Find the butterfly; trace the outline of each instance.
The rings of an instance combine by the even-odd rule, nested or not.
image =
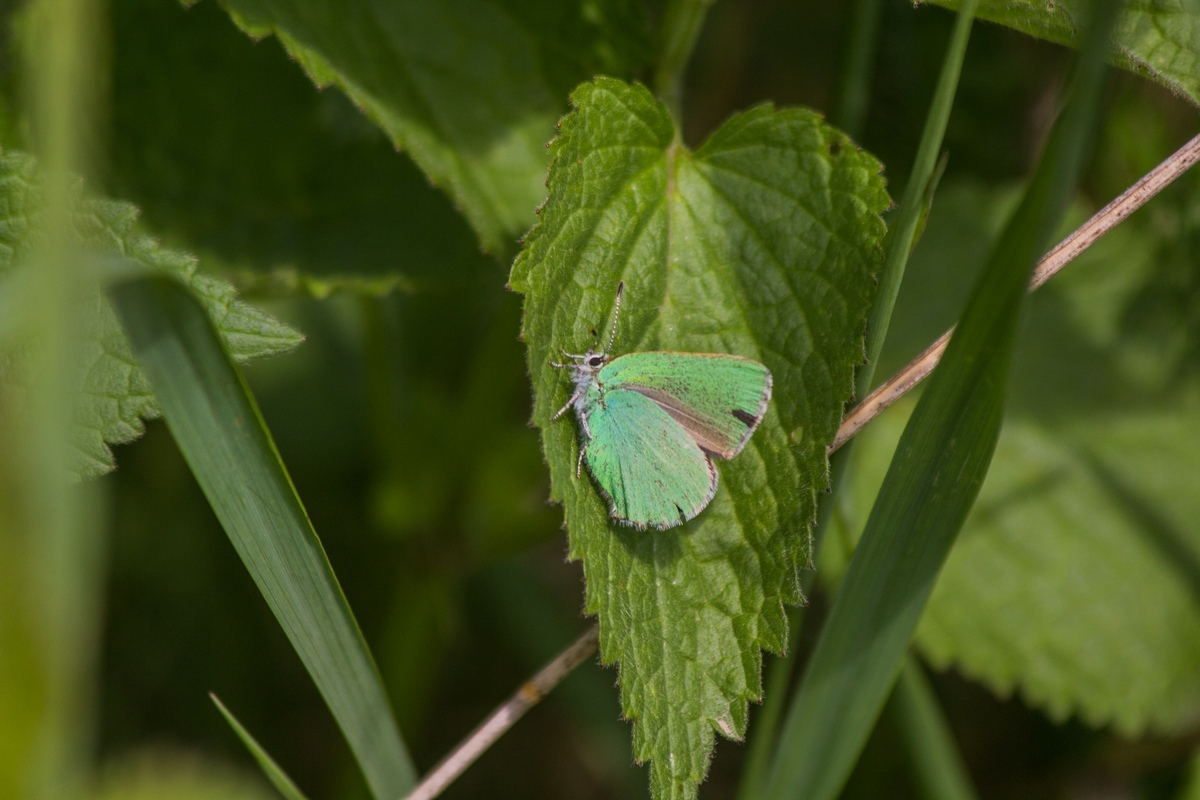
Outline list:
[[[624,283],[618,285],[609,340],[602,352],[593,348],[582,354],[563,353],[570,363],[549,362],[552,367],[570,370],[575,390],[565,405],[551,418],[555,420],[574,408],[582,433],[576,473],[579,478],[584,462],[607,502],[612,519],[641,530],[651,527],[665,531],[693,518],[705,508],[715,495],[719,477],[712,458],[733,459],[743,448],[763,418],[771,396],[772,378],[768,369],[756,361],[732,355],[670,352],[640,352],[611,357]]]

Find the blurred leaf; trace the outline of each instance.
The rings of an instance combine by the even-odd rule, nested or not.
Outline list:
[[[256,775],[217,761],[194,754],[161,749],[149,749],[122,756],[105,766],[97,789],[88,796],[91,800],[273,800],[276,796],[267,789]]]
[[[1158,82],[1200,106],[1200,0],[1132,0],[1127,2],[1114,37],[1114,63]],[[1077,47],[1081,40],[1080,22],[1093,0],[982,0],[977,16],[1050,41]],[[963,0],[918,0],[957,9]]]
[[[1030,318],[1017,358],[1011,409],[990,476],[937,585],[918,631],[918,642],[934,665],[954,666],[1005,696],[1015,691],[1057,720],[1076,714],[1092,725],[1111,725],[1126,735],[1181,732],[1200,720],[1200,538],[1194,521],[1200,517],[1200,502],[1192,488],[1200,439],[1194,421],[1200,408],[1200,388],[1194,374],[1179,382],[1175,349],[1129,335],[1129,308],[1146,312],[1147,286],[1155,286],[1165,257],[1152,238],[1156,226],[1130,227],[1134,220],[1108,235],[1032,297]],[[980,243],[995,235],[996,210],[1008,205],[1008,194],[959,185],[940,199],[914,270],[912,297],[959,280],[944,265],[971,272],[978,255],[959,236],[971,214]],[[850,530],[858,529],[855,511],[874,492],[908,407],[902,407],[876,421],[860,438],[847,508]],[[1158,292],[1157,314],[1167,314],[1176,301]],[[1153,207],[1163,217],[1167,195]],[[1170,236],[1171,250],[1187,239]]]
[[[109,194],[127,198],[143,207],[148,226],[200,255],[208,268],[236,272],[232,278],[245,290],[322,296],[333,288],[383,289],[398,281],[403,289],[488,285],[493,292],[500,273],[495,260],[480,253],[477,237],[445,195],[430,186],[426,177],[341,91],[317,91],[274,38],[254,43],[239,30],[216,2],[189,8],[160,0],[125,0],[110,7],[113,18],[112,155],[105,179]],[[261,281],[251,276],[270,271]]]
[[[508,252],[515,237],[534,222],[531,214],[544,195],[542,184],[547,164],[544,146],[561,111],[565,94],[574,83],[598,72],[624,75],[648,57],[648,36],[637,5],[630,0],[595,0],[568,4],[555,0],[474,0],[383,2],[376,0],[301,2],[294,0],[226,0],[224,5],[240,27],[255,38],[275,34],[319,86],[338,84],[397,145],[407,150],[435,185],[443,185],[477,231],[485,250]]]
[[[142,372],[134,360],[127,341],[107,302],[98,291],[89,291],[79,300],[80,328],[86,337],[79,371],[80,395],[76,405],[77,428],[72,438],[76,452],[72,471],[80,477],[98,476],[116,467],[109,445],[131,441],[143,432],[143,421],[158,416],[160,408]],[[216,323],[235,358],[242,360],[285,352],[303,340],[299,333],[238,299],[230,284],[196,271],[196,259],[184,253],[165,249],[137,228],[137,209],[126,203],[89,198],[76,191],[73,220],[83,244],[90,252],[120,254],[143,266],[177,275],[195,291]],[[34,158],[11,151],[0,156],[0,276],[19,275],[35,241],[42,235],[42,221],[37,212],[42,181]],[[29,378],[24,363],[28,354],[16,353],[8,364],[0,363],[5,379],[19,383]]]
[[[1133,414],[1046,427],[1014,423],[1005,435],[1003,469],[997,469],[967,537],[949,565],[921,627],[920,644],[932,663],[940,667],[955,665],[1004,696],[1019,687],[1023,697],[1058,721],[1075,712],[1092,726],[1111,724],[1125,735],[1183,732],[1200,721],[1200,538],[1194,521],[1200,517],[1200,499],[1193,490],[1200,436],[1195,435],[1200,401],[1194,392],[1172,413]]]
[[[415,772],[399,735],[371,655],[253,399],[204,312],[185,288],[171,278],[154,276],[118,282],[108,290],[139,360],[162,403],[167,424],[218,519],[338,722],[376,799],[403,795],[415,783]]]
[[[572,94],[577,110],[562,121],[562,136],[553,143],[549,199],[513,270],[512,287],[526,295],[524,330],[535,391],[534,422],[542,429],[554,498],[565,503],[571,557],[583,560],[587,583],[586,610],[600,616],[602,659],[619,662],[623,710],[634,722],[635,758],[651,760],[651,785],[656,797],[692,797],[705,774],[716,731],[735,739],[745,734],[748,701],[760,697],[761,647],[780,652],[788,641],[784,604],[800,602],[799,573],[808,563],[816,492],[827,483],[826,445],[832,438],[852,389],[853,367],[862,360],[862,331],[885,229],[877,214],[889,205],[878,163],[808,110],[759,107],[732,118],[694,154],[683,148],[665,108],[642,87],[600,78]],[[759,359],[774,373],[774,402],[743,454],[719,466],[722,481],[713,502],[695,521],[667,531],[639,531],[614,525],[587,475],[576,480],[577,434],[571,420],[549,421],[571,392],[562,372],[546,364],[560,346],[577,353],[610,316],[616,284],[623,279],[626,289],[616,350],[622,352],[652,349],[732,353]]]
[[[297,788],[292,780],[278,765],[236,718],[215,695],[210,695],[215,705],[257,762],[265,775],[279,792],[287,800],[305,800],[303,793]]]

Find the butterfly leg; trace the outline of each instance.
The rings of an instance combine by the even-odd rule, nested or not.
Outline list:
[[[581,469],[583,460],[587,450],[587,443],[585,442],[580,448],[580,450],[577,462],[576,478],[579,479],[581,475]]]
[[[559,411],[555,413],[551,419],[551,421],[555,421],[568,411],[580,397],[581,394],[578,390]]]

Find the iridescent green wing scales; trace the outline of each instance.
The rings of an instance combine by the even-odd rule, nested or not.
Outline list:
[[[621,522],[640,528],[652,527],[664,529],[694,517],[705,507],[716,491],[717,473],[710,460],[688,433],[659,405],[640,393],[622,390],[605,391],[603,400],[591,408],[587,418],[591,436],[586,445],[585,460],[591,473],[609,501],[611,516]]]
[[[720,458],[730,459],[740,451],[761,420],[770,398],[772,384],[770,372],[760,363],[732,355],[662,352],[640,352],[619,356],[600,369],[598,380],[606,392],[618,389],[633,391],[651,399],[672,417],[702,449]]]

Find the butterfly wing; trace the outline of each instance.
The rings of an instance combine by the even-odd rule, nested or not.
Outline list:
[[[711,461],[689,434],[661,406],[641,393],[614,389],[605,393],[603,402],[596,405],[588,416],[591,437],[587,443],[585,457],[589,470],[609,502],[611,517],[640,529],[651,527],[666,529],[691,519],[707,505],[716,491],[718,477]]]
[[[599,372],[598,380],[607,392],[618,389],[634,392],[650,399],[676,421],[705,452],[728,460],[740,452],[761,420],[771,395],[772,379],[769,370],[758,362],[732,355],[659,352],[642,352],[623,355],[606,364]]]

